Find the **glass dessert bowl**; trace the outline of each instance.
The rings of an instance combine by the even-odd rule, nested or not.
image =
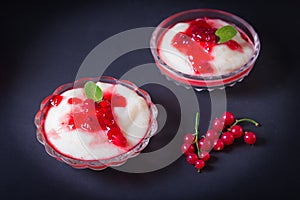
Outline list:
[[[193,87],[195,90],[200,91],[205,89],[210,90],[217,88],[222,89],[228,86],[232,86],[237,82],[242,81],[244,77],[249,74],[258,56],[260,49],[260,42],[257,34],[251,25],[241,18],[230,13],[218,10],[208,9],[197,9],[181,12],[173,15],[164,20],[157,26],[152,35],[150,43],[151,52],[158,67],[163,74],[169,79],[174,80],[176,84],[184,85],[187,89]]]
[[[96,170],[100,170],[110,166],[118,166],[124,163],[130,158],[139,154],[147,145],[157,129],[157,108],[151,101],[149,94],[132,83],[128,81],[115,79],[111,77],[101,77],[99,78],[86,78],[80,79],[72,83],[65,84],[59,87],[49,96],[42,101],[40,108],[35,117],[36,132],[39,142],[43,144],[47,153],[53,157],[75,168],[88,168]],[[85,94],[85,83],[91,81],[101,88],[103,99],[99,102],[95,102],[91,99],[87,98]]]

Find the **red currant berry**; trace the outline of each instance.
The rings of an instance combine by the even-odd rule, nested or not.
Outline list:
[[[194,145],[190,145],[189,149],[188,147],[188,152],[190,153],[194,153],[195,152],[195,148]]]
[[[234,140],[234,137],[232,133],[230,132],[224,132],[221,137],[222,140],[225,145],[229,145],[233,144]]]
[[[193,134],[189,133],[187,134],[185,134],[184,137],[184,143],[188,144],[192,144],[195,138],[195,136]]]
[[[211,129],[209,130],[208,130],[205,136],[206,139],[212,141],[212,142],[216,141],[219,137],[218,133],[215,131]]]
[[[221,132],[223,130],[224,126],[224,121],[220,119],[217,118],[213,121],[212,126],[213,130],[215,130],[217,132]]]
[[[239,125],[234,125],[230,130],[232,133],[235,139],[236,138],[240,138],[243,134],[243,130],[241,126]]]
[[[202,160],[199,159],[195,161],[195,166],[198,170],[202,169],[205,165],[205,162]]]
[[[199,142],[198,145],[201,151],[210,151],[213,146],[213,143],[209,140],[205,139],[207,138],[202,138],[204,139],[200,142]],[[200,146],[199,143],[200,143],[201,143]]]
[[[186,154],[186,155],[190,153],[193,153],[195,150],[194,145],[192,145],[184,143],[183,145],[182,143],[181,149],[182,153]]]
[[[183,143],[181,147],[181,152],[185,154],[189,153],[187,151],[190,145],[185,143]]]
[[[188,163],[191,164],[196,164],[194,163],[198,160],[198,156],[194,153],[189,153],[186,158]]]
[[[200,158],[201,159],[206,162],[207,161],[210,159],[210,154],[207,152],[203,151],[202,153],[201,151]]]
[[[222,140],[223,139],[218,139],[214,146],[214,150],[216,151],[220,151],[223,150],[224,146],[224,144]]]
[[[246,132],[244,136],[244,139],[245,143],[250,144],[250,145],[255,143],[256,141],[256,135],[252,132]]]
[[[234,115],[230,112],[224,112],[223,116],[222,114],[222,118],[224,122],[224,124],[225,126],[233,124],[235,119],[234,120]]]
[[[198,144],[199,148],[201,148],[204,142],[204,138],[202,137],[198,140]]]

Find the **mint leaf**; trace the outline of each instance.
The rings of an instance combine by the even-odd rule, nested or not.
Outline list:
[[[220,38],[218,42],[219,44],[222,43],[226,42],[233,38],[237,33],[237,31],[234,27],[230,25],[225,25],[227,26],[224,26],[216,30],[218,31],[214,32],[216,33],[214,34]]]
[[[103,97],[103,93],[100,87],[96,85],[97,84],[92,81],[89,81],[85,83],[84,88],[84,92],[86,97],[90,99],[91,99],[96,102],[100,102],[101,101]]]

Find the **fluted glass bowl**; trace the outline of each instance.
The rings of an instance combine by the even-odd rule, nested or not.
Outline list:
[[[211,90],[217,88],[222,89],[228,86],[233,86],[237,82],[241,82],[250,72],[254,65],[257,58],[259,54],[260,48],[260,43],[258,35],[250,24],[241,18],[237,16],[227,12],[219,10],[211,9],[195,9],[193,10],[189,10],[177,13],[167,18],[160,23],[156,28],[153,33],[151,38],[150,45],[151,51],[155,61],[162,74],[164,74],[169,80],[173,80],[177,85],[182,85],[188,88],[194,87],[193,88],[198,91],[205,90]],[[235,25],[243,31],[249,38],[252,42],[254,47],[254,51],[249,59],[244,65],[240,67],[235,70],[223,75],[217,76],[210,76],[192,75],[181,72],[175,69],[171,66],[168,66],[160,56],[158,52],[158,45],[161,38],[168,29],[172,26],[177,23],[195,19],[198,18],[202,18],[205,17],[216,19],[220,19],[229,23]]]
[[[96,78],[83,78],[78,80],[73,83],[69,83],[62,85],[55,90],[51,95],[47,97],[41,102],[40,109],[36,114],[34,122],[36,126],[36,135],[39,142],[44,145],[46,152],[51,156],[55,158],[60,161],[64,162],[71,166],[75,168],[89,168],[95,170],[101,170],[106,168],[110,166],[118,166],[123,164],[130,158],[138,155],[148,144],[150,139],[155,133],[157,129],[157,116],[158,112],[156,106],[152,102],[150,97],[148,93],[143,90],[139,88],[134,84],[128,81],[124,80],[118,80],[114,78],[110,77],[103,76]],[[108,159],[88,160],[78,159],[64,154],[57,150],[52,145],[48,140],[44,129],[45,119],[51,103],[50,100],[53,96],[61,94],[66,91],[74,88],[83,87],[87,81],[101,82],[110,84],[121,85],[132,90],[137,94],[144,99],[149,109],[150,113],[150,118],[146,134],[138,143],[126,152],[118,155],[114,157],[106,158]]]

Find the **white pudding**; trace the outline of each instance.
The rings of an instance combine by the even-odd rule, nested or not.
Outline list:
[[[189,42],[194,42],[193,48],[195,47],[203,49],[211,59],[207,61],[212,69],[209,73],[198,73],[194,70],[192,61],[191,60],[195,59],[195,55],[192,54],[182,53],[190,50],[186,49],[187,50],[179,50],[174,44],[174,39],[179,32],[184,34],[189,31],[191,25],[196,20],[191,20],[193,21],[181,22],[176,24],[167,29],[161,38],[158,47],[159,51],[159,55],[164,62],[169,66],[174,69],[180,72],[190,75],[213,76],[217,76],[226,74],[231,72],[241,67],[247,63],[253,54],[254,49],[253,45],[248,37],[239,29],[235,27],[238,30],[236,35],[232,38],[230,42],[227,42],[219,44],[218,43],[211,45],[210,49],[205,49],[202,45],[195,41],[192,35],[196,35],[201,31],[196,30],[191,34]],[[235,26],[219,19],[202,18],[210,26],[212,30],[216,30],[224,26],[228,25]],[[190,48],[187,44],[185,48]],[[198,28],[203,30],[203,27]],[[200,57],[197,59],[201,59],[201,55]]]

